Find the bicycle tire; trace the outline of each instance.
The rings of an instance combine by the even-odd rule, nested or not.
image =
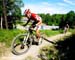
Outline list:
[[[28,48],[25,50],[22,49],[23,51],[16,51],[20,49],[21,50],[22,42],[23,42],[23,40],[21,40],[21,38],[25,38],[26,37],[27,38],[27,34],[19,34],[19,35],[17,35],[16,37],[15,36],[13,40],[11,45],[11,51],[12,51],[12,53],[14,53],[15,55],[20,55],[27,52],[31,46],[32,44],[32,40],[28,38],[27,41],[25,41],[26,44],[24,45],[24,49],[25,49],[26,47]],[[17,39],[20,38],[20,40]],[[27,42],[30,41],[30,43]],[[27,44],[30,46],[27,46]],[[16,50],[16,47],[17,47],[17,50]],[[18,47],[17,46],[18,46]],[[20,47],[20,48],[19,48]]]

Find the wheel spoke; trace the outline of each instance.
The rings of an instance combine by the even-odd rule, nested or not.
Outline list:
[[[11,47],[12,47],[12,52],[13,50],[14,54],[19,54],[17,55],[22,54],[28,51],[29,48],[32,44],[31,40],[27,39],[27,35],[23,34],[16,36],[13,40]]]

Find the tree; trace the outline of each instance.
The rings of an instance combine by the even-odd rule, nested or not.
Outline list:
[[[51,24],[50,20],[51,22],[51,18],[50,14],[38,14],[42,17],[43,23],[44,23],[48,25],[52,25]]]
[[[2,1],[3,5],[3,14],[5,22],[4,22],[6,26],[6,29],[8,29],[7,17],[6,10],[6,0],[4,0]]]
[[[45,16],[47,15],[43,14],[39,14],[42,18],[44,24],[45,22]]]
[[[3,22],[5,19],[6,27],[7,28],[8,28],[7,25],[8,25],[8,21],[7,16],[14,16],[14,18],[18,18],[16,19],[21,18],[21,11],[20,7],[24,6],[23,5],[23,4],[22,0],[0,0],[0,9],[1,7],[0,12],[1,12],[0,15],[1,17],[2,15],[6,18],[3,18]],[[4,6],[2,6],[2,5],[3,5]],[[2,8],[3,7],[3,10]],[[3,11],[3,12],[2,13],[2,11]],[[12,18],[13,20],[13,17]]]
[[[51,24],[50,19],[51,21],[51,17],[50,14],[46,14],[45,21],[46,24],[49,25]]]
[[[65,21],[66,17],[66,14],[62,14],[61,17],[59,25],[59,28],[64,29],[65,23],[66,25],[66,19]]]
[[[56,25],[59,25],[60,28],[65,28],[63,27],[67,24],[69,24],[70,27],[75,27],[75,15],[74,11],[71,11],[66,14],[52,14],[54,15],[46,14],[39,14],[42,18],[43,19],[43,23],[47,24],[48,25],[54,25],[52,24]]]
[[[67,14],[66,20],[69,24],[71,28],[74,24],[75,22],[75,15],[74,11],[71,11],[68,13]]]
[[[2,15],[3,17],[2,12],[2,0],[0,0],[0,26],[2,30],[3,26],[2,27],[3,23],[2,25],[3,20]]]
[[[56,14],[52,15],[52,21],[55,25],[59,25],[59,24],[61,20],[62,14]]]

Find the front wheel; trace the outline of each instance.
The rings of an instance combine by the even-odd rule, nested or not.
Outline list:
[[[17,35],[13,40],[11,46],[11,50],[14,54],[19,55],[20,55],[28,51],[28,50],[32,44],[32,40],[29,38],[28,34],[19,34],[21,35]]]

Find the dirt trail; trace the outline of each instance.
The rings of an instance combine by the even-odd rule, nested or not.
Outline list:
[[[36,46],[38,45],[32,45],[30,49],[29,48],[28,52],[21,55],[15,55],[11,53],[11,50],[8,54],[7,52],[7,56],[0,57],[0,60],[25,60],[26,57],[29,56],[37,57],[39,50],[42,46],[44,46],[48,44],[52,44],[51,45],[53,44],[49,42],[44,40],[41,45]],[[58,40],[56,39],[64,38],[62,37],[67,36],[71,34],[69,31],[68,33],[64,34],[59,34],[55,36],[53,36],[48,38],[49,40],[54,42]]]

